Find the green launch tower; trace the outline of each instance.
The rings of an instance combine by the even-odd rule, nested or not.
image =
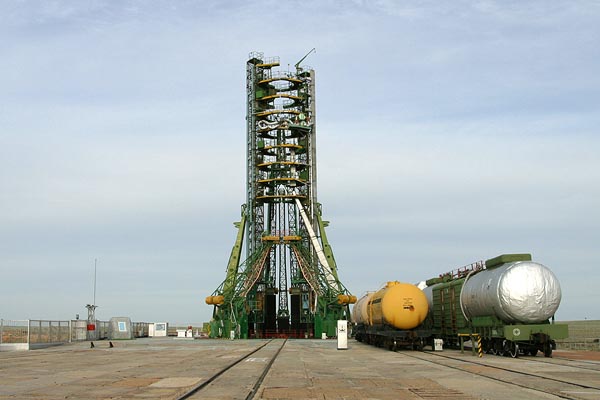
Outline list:
[[[210,337],[260,338],[273,337],[309,337],[336,336],[336,320],[350,318],[349,305],[356,300],[338,279],[337,266],[325,232],[328,223],[322,219],[322,207],[317,201],[315,74],[313,69],[299,66],[306,57],[296,63],[294,71],[279,71],[279,57],[267,58],[261,53],[252,52],[246,64],[247,82],[247,167],[246,202],[242,207],[241,220],[235,223],[238,233],[228,262],[225,280],[205,302],[214,306]]]

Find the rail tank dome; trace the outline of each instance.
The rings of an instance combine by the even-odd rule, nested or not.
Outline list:
[[[561,290],[559,282],[553,273],[544,265],[530,261],[521,261],[506,264],[493,268],[484,270],[467,278],[464,284],[460,297],[462,310],[467,319],[480,316],[487,316],[491,314],[506,322],[529,323],[538,323],[546,321],[554,315],[559,306],[561,299]]]
[[[399,329],[412,329],[418,326],[423,322],[427,315],[428,307],[427,299],[421,290],[415,285],[397,282],[389,282],[384,288],[372,294],[363,297],[357,302],[353,311],[356,310],[356,322],[371,325],[380,325],[387,324]]]

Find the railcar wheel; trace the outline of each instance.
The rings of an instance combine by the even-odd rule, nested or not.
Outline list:
[[[492,353],[493,348],[493,344],[487,339],[486,339],[482,341],[482,343],[483,349],[486,354],[488,354]]]
[[[543,352],[545,357],[552,357],[552,347],[550,343],[549,342],[545,342],[547,343],[544,343]]]
[[[518,356],[519,351],[519,347],[517,343],[510,341],[508,343],[508,354],[513,358],[517,358]]]
[[[499,347],[498,354],[500,356],[504,356],[507,349],[507,345],[506,340],[505,340],[501,342]]]
[[[491,351],[493,355],[499,355],[500,347],[499,342],[495,340],[492,340],[491,347]]]

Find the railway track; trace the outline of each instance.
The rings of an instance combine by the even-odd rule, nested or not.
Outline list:
[[[223,396],[226,391],[231,390],[231,397],[239,398],[243,397],[247,400],[251,400],[255,398],[261,385],[277,357],[287,342],[287,339],[272,339],[259,347],[236,359],[205,380],[176,397],[177,400],[192,399],[213,398],[216,396]],[[239,381],[243,377],[244,381]]]
[[[496,360],[489,358],[492,363],[465,359],[449,355],[429,352],[417,353],[404,352],[403,355],[445,367],[456,369],[500,382],[556,396],[560,398],[577,400],[586,399],[595,399],[600,398],[600,373],[596,374],[597,370],[593,372],[586,372],[587,368],[538,360],[534,361],[559,367],[552,371],[545,371],[541,373],[526,371],[523,365],[519,368],[518,362],[507,363],[504,359]],[[592,385],[584,383],[580,383],[583,378],[588,382],[596,380],[598,385]]]
[[[560,357],[555,356],[552,358],[545,358],[543,359],[535,357],[523,357],[522,359],[526,361],[543,363],[574,368],[578,369],[583,370],[595,371],[600,373],[600,362],[598,362]]]

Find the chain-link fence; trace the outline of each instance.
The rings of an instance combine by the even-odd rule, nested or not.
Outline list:
[[[110,321],[96,321],[92,323],[86,320],[59,321],[55,320],[8,320],[0,319],[0,350],[26,350],[47,347],[71,342],[109,339],[110,331]],[[149,323],[143,322],[132,322],[131,327],[134,338],[149,337]]]
[[[65,343],[69,342],[70,332],[70,326],[69,321],[34,320],[29,320],[29,344],[44,344]]]
[[[61,344],[69,342],[70,336],[70,325],[69,321],[40,320],[8,320],[0,319],[0,350],[25,350],[44,347]]]
[[[0,319],[0,345],[5,344],[19,344],[28,343],[28,334],[29,320],[8,320]]]

